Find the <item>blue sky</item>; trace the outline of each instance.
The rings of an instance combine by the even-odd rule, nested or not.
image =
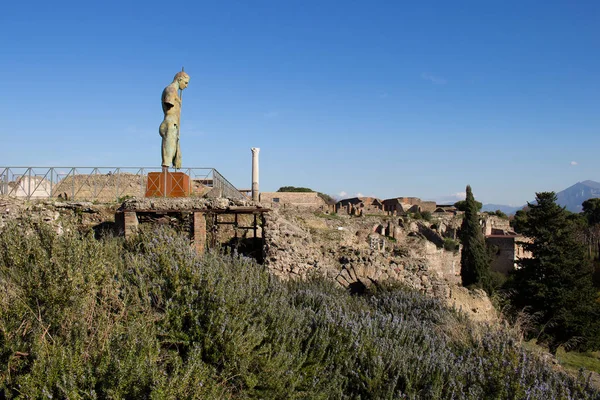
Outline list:
[[[160,139],[157,129],[162,119],[159,94],[183,65],[192,79],[183,97],[181,138],[184,167],[215,167],[237,187],[251,187],[251,147],[260,147],[261,191],[273,191],[282,186],[305,186],[334,195],[415,196],[449,202],[469,184],[480,202],[518,205],[533,199],[536,191],[561,190],[583,179],[600,180],[600,1],[474,1],[404,2],[312,1],[126,2],[45,2],[25,1],[4,3],[0,15],[0,137],[0,166],[160,166]]]

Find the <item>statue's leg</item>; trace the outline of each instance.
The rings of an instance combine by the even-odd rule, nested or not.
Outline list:
[[[168,122],[164,120],[163,120],[159,127],[159,135],[160,135],[162,139],[161,150],[161,165],[163,169],[168,168],[168,164],[166,156],[167,156],[166,151],[166,137],[168,130]]]
[[[174,165],[176,169],[181,169],[182,160],[181,155],[180,142],[178,138],[177,140],[175,157],[174,158]]]
[[[174,164],[174,159],[177,148],[177,134],[178,132],[176,124],[169,124],[166,133],[163,137],[162,146],[162,167],[166,166],[169,167]]]

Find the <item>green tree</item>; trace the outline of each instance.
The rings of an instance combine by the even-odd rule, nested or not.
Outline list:
[[[584,350],[598,348],[600,329],[600,307],[595,301],[596,294],[592,285],[592,266],[586,255],[584,244],[576,238],[577,220],[562,207],[556,204],[556,196],[554,192],[536,193],[536,202],[528,204],[529,210],[517,214],[515,228],[528,239],[523,244],[525,250],[531,252],[533,258],[525,258],[518,261],[519,268],[515,271],[511,286],[514,291],[512,302],[517,310],[522,310],[531,316],[532,323],[527,332],[529,338],[537,337],[538,343],[546,346],[553,355],[562,344],[566,350]]]
[[[459,211],[466,211],[467,205],[467,200],[461,200],[453,204]],[[478,212],[480,211],[482,207],[482,203],[475,200],[476,210]]]
[[[587,222],[587,225],[584,231],[585,240],[588,247],[589,255],[594,265],[594,283],[597,288],[600,288],[600,197],[586,200],[582,203],[583,211],[583,216]]]
[[[460,232],[460,238],[463,246],[461,254],[461,272],[462,284],[467,287],[471,286],[481,288],[490,294],[492,290],[491,277],[489,265],[489,259],[482,230],[479,223],[478,210],[478,204],[475,200],[470,186],[466,187],[465,213]]]
[[[502,211],[498,209],[493,214],[499,217],[504,219],[508,219],[508,218],[507,214]]]
[[[285,186],[278,188],[277,192],[314,192],[312,189],[303,187]]]
[[[590,226],[600,224],[600,198],[593,198],[587,200],[582,203],[583,213],[587,220]]]

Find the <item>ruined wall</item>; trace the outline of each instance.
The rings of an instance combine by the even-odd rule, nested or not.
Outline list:
[[[513,230],[508,219],[499,217],[494,215],[489,215],[483,214],[482,222],[482,226],[483,232],[485,236],[496,234],[501,234],[504,232],[510,232]]]
[[[422,212],[428,212],[432,213],[435,212],[436,208],[436,202],[432,201],[421,201],[420,205],[421,211]]]
[[[505,274],[507,274],[514,269],[515,257],[515,236],[490,236],[486,238],[487,245],[495,246],[497,249],[495,256],[490,266],[492,270]]]
[[[490,245],[496,246],[498,250],[491,265],[492,270],[506,274],[513,270],[516,266],[516,262],[520,259],[532,258],[532,253],[524,250],[523,243],[531,240],[520,235],[494,235],[486,237],[486,242]]]
[[[526,243],[531,243],[532,239],[519,235],[515,238],[515,247],[516,259],[533,258],[533,254],[529,251],[525,251],[524,247],[522,246]]]
[[[336,212],[351,215],[377,214],[384,215],[385,213],[380,199],[369,197],[359,197],[357,198],[351,198],[338,201],[335,206]]]
[[[292,212],[281,209],[268,214],[265,229],[265,264],[272,273],[284,279],[296,278],[303,279],[316,275],[324,276],[335,281],[352,292],[361,292],[374,285],[389,282],[398,282],[426,294],[439,298],[450,306],[461,309],[475,319],[488,320],[495,318],[495,312],[487,296],[479,292],[472,292],[460,286],[460,253],[440,248],[423,237],[416,222],[412,222],[401,227],[393,220],[383,217],[352,218],[345,216],[331,217],[319,217],[313,214]]]
[[[60,234],[74,226],[85,228],[103,229],[107,222],[110,224],[113,220],[117,205],[92,204],[91,202],[80,202],[58,201],[50,199],[33,199],[29,201],[18,198],[6,196],[0,196],[0,235],[2,230],[10,221],[24,221],[28,220],[38,223],[43,223],[49,226],[55,231]]]
[[[433,290],[434,286],[457,282],[457,277],[460,271],[460,253],[445,250],[429,241],[419,232],[422,226],[414,222],[403,228],[392,221],[382,221],[380,217],[326,219],[307,215],[274,212],[268,214],[265,228],[266,264],[280,276],[290,275],[307,276],[317,271],[322,274],[335,277],[348,274],[364,283],[389,279],[409,282],[411,286],[427,292]]]
[[[397,198],[402,204],[415,205],[420,205],[421,203],[421,199],[416,197],[401,197]]]
[[[387,199],[383,201],[384,206],[384,210],[392,214],[397,215],[408,212],[428,212],[433,213],[436,209],[436,203],[433,201],[423,201],[419,198],[413,197],[399,197],[397,198]]]
[[[426,248],[425,257],[428,261],[430,271],[435,274],[438,278],[443,279],[453,284],[460,285],[461,281],[460,272],[460,251],[447,251],[430,242],[425,244]]]
[[[317,192],[262,192],[260,195],[260,202],[273,208],[284,207],[294,207],[306,209],[310,209],[316,211],[326,211],[329,209],[327,204],[323,199],[319,197]]]

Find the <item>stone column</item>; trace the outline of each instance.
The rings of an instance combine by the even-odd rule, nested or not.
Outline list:
[[[128,238],[135,234],[137,230],[139,223],[136,212],[134,211],[127,211],[123,212],[117,212],[115,215],[115,233],[118,235],[122,235]]]
[[[205,253],[207,238],[206,226],[206,222],[205,213],[196,211],[193,214],[192,238],[195,250],[200,255]]]
[[[258,159],[260,148],[251,148],[252,156],[252,201],[259,201],[259,163]]]

